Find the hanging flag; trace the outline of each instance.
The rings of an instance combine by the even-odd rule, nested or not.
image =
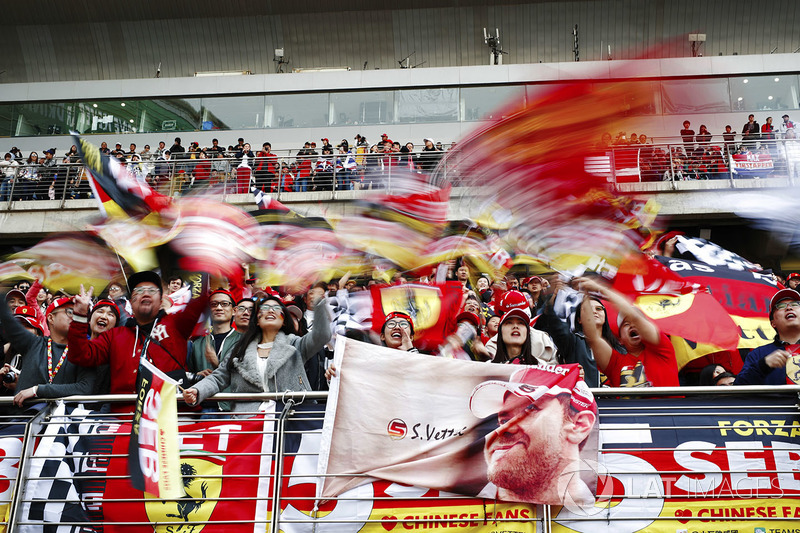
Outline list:
[[[459,282],[451,281],[443,284],[427,285],[420,284],[384,285],[373,285],[370,289],[373,303],[372,324],[373,330],[379,333],[388,314],[397,310],[411,316],[414,326],[414,346],[421,350],[434,350],[443,343],[447,334],[455,330],[455,318],[458,313],[462,296],[462,287]]]
[[[762,271],[760,266],[708,240],[698,237],[689,237],[682,235],[676,235],[677,239],[675,246],[676,253],[672,257],[698,261],[714,267],[722,267],[737,271]]]
[[[169,377],[147,360],[143,358],[140,363],[137,381],[137,401],[130,436],[128,465],[133,487],[162,499],[175,499],[185,496],[181,474],[180,457],[178,446],[177,389],[178,383]]]
[[[596,463],[598,446],[597,404],[585,383],[579,377],[580,365],[496,365],[426,356],[339,338],[333,360],[340,373],[332,383],[325,415],[318,473],[318,496],[325,500],[375,478],[498,501],[509,501],[564,505],[577,510],[595,505],[597,473],[583,467]],[[572,423],[566,431],[566,420]]]

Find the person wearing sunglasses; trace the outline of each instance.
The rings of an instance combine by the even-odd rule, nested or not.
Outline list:
[[[276,296],[270,296],[256,303],[256,315],[251,318],[248,328],[229,356],[225,358],[211,374],[183,393],[184,400],[190,405],[194,405],[228,388],[231,393],[250,393],[296,391],[310,391],[311,387],[304,368],[305,362],[315,355],[331,338],[331,320],[324,298],[316,297],[312,302],[314,310],[314,327],[306,335],[298,336],[292,318],[283,302]],[[236,402],[232,410],[239,416],[250,416],[264,407],[257,401]]]
[[[140,357],[145,357],[158,368],[173,376],[184,375],[187,371],[187,354],[188,340],[198,319],[208,304],[208,293],[204,292],[190,301],[182,311],[172,314],[167,314],[161,310],[162,292],[162,278],[154,271],[142,271],[131,275],[128,279],[132,317],[119,326],[102,333],[95,339],[88,340],[88,313],[94,288],[82,289],[79,295],[75,295],[74,316],[69,329],[68,340],[69,351],[68,360],[76,365],[93,368],[103,364],[110,364],[110,394],[134,394]]]
[[[742,369],[736,377],[734,385],[782,385],[791,383],[800,384],[800,322],[800,293],[792,289],[781,289],[771,298],[769,317],[771,326],[776,330],[776,336],[772,342],[757,348],[748,353]]]

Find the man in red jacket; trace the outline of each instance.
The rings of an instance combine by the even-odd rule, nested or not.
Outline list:
[[[131,292],[131,305],[133,316],[125,324],[104,332],[97,339],[89,340],[87,318],[93,288],[74,297],[73,320],[68,333],[68,361],[80,366],[93,367],[104,364],[110,364],[110,394],[125,394],[134,393],[139,361],[143,356],[164,372],[170,372],[178,370],[186,371],[187,342],[199,317],[207,305],[208,295],[204,294],[192,300],[182,312],[168,315],[160,311],[162,283],[159,275],[151,271],[134,273],[127,281]]]

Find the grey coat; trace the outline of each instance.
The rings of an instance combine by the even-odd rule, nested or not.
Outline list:
[[[234,360],[232,369],[228,371],[228,362],[234,350],[225,357],[214,371],[194,386],[197,391],[197,403],[201,402],[229,386],[232,393],[251,393],[297,391],[310,391],[309,382],[304,369],[304,363],[324,347],[331,337],[331,326],[326,304],[324,298],[314,309],[314,326],[311,331],[303,337],[278,332],[268,358],[264,375],[259,375],[257,345],[260,339],[254,339],[246,348],[242,358]],[[251,412],[259,410],[260,401],[236,402],[233,407],[233,412]]]

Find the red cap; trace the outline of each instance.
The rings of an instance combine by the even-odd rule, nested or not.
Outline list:
[[[230,298],[232,305],[235,305],[235,300],[231,292],[225,289],[216,289],[209,294],[209,298],[214,295],[217,294],[222,294]]]
[[[94,311],[104,306],[108,306],[116,316],[118,322],[120,318],[120,313],[118,305],[112,300],[107,298],[105,299],[100,299],[93,305],[89,314],[91,315]]]
[[[391,320],[396,318],[400,318],[404,319],[408,321],[411,327],[411,332],[414,333],[414,325],[413,321],[409,315],[405,313],[399,311],[395,311],[387,314],[385,317],[384,323],[381,329],[382,331],[386,324],[386,323]]]
[[[579,364],[570,365],[546,365],[523,368],[513,373],[508,381],[487,381],[476,386],[471,395],[469,406],[474,415],[481,419],[500,412],[508,394],[528,399],[533,403],[564,394],[570,396],[570,406],[577,411],[589,411],[597,413],[597,406],[593,395],[583,380],[579,379]]]
[[[37,319],[38,315],[37,309],[32,306],[23,305],[18,307],[14,311],[14,316],[21,317],[27,317]]]
[[[499,310],[502,315],[513,309],[517,309],[529,311],[530,307],[525,295],[519,291],[511,290],[505,293],[501,298],[499,304]]]
[[[527,286],[531,281],[535,279],[539,281],[541,283],[543,283],[543,279],[539,276],[534,275],[524,279],[522,284],[523,286]]]
[[[515,317],[523,321],[524,323],[529,324],[531,319],[528,309],[524,309],[513,308],[508,311],[502,315],[500,325],[504,324],[508,320]]]
[[[388,139],[388,135],[385,133],[384,133],[380,135],[382,136],[380,137],[387,137]]]
[[[800,277],[800,273],[791,273],[787,276],[786,280],[788,281],[792,279]]]
[[[775,305],[779,303],[780,301],[788,299],[798,301],[800,301],[800,293],[792,289],[785,288],[780,290],[771,298],[770,304],[770,308],[769,317],[771,321],[775,308]]]
[[[46,309],[45,316],[49,316],[49,314],[55,310],[68,305],[72,305],[73,301],[72,297],[62,297],[54,300],[52,302]]]
[[[481,319],[477,314],[470,312],[466,311],[462,311],[456,318],[456,323],[463,321],[468,321],[473,324],[477,328],[479,328],[481,324]]]
[[[39,321],[35,319],[28,316],[18,315],[15,317],[25,324],[39,331],[44,336],[44,331]]]

